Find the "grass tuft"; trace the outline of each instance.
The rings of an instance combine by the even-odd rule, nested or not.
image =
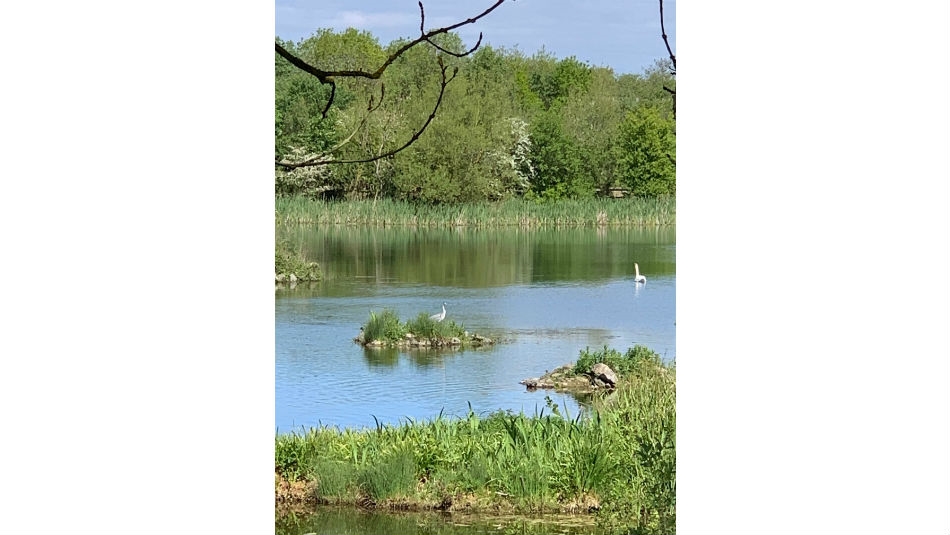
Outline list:
[[[408,332],[396,313],[392,309],[387,309],[378,314],[371,312],[368,322],[364,325],[363,332],[364,338],[367,342],[377,340],[399,340]]]

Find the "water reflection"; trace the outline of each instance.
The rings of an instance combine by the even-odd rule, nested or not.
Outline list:
[[[582,349],[609,346],[622,352],[638,343],[651,348],[668,360],[675,358],[675,246],[673,229],[442,230],[291,227],[280,229],[282,236],[302,247],[311,260],[319,262],[327,277],[324,281],[300,283],[295,288],[278,289],[275,295],[275,424],[280,433],[320,424],[360,427],[374,427],[376,418],[385,423],[432,418],[441,413],[465,417],[470,407],[481,415],[499,410],[533,413],[548,406],[547,397],[574,416],[581,410],[584,400],[544,390],[529,392],[519,382],[575,360]],[[403,320],[438,311],[444,301],[449,303],[447,317],[469,331],[497,340],[495,346],[451,350],[427,348],[365,348],[352,341],[371,313],[391,308]],[[646,284],[633,283],[634,261],[650,281]]]
[[[440,535],[467,535],[515,533],[529,535],[588,535],[601,534],[602,530],[597,529],[591,515],[548,515],[536,518],[517,517],[456,515],[433,513],[379,513],[351,508],[319,507],[313,512],[290,512],[277,515],[275,523],[276,535],[284,535],[369,533],[381,535],[423,534]]]
[[[388,366],[389,367],[395,366],[399,358],[399,352],[397,348],[376,347],[378,348],[363,347],[363,354],[368,364],[372,367]]]
[[[317,228],[295,227],[282,229],[281,235],[303,250],[308,257],[320,262],[326,279],[344,279],[362,282],[368,286],[398,282],[474,288],[494,287],[514,284],[573,280],[596,281],[629,276],[634,273],[634,262],[638,263],[645,274],[668,275],[675,273],[675,252],[673,247],[657,247],[657,244],[675,244],[675,228],[669,227],[644,229],[636,228],[587,229],[583,228],[526,230],[522,229],[435,229],[330,227]]]

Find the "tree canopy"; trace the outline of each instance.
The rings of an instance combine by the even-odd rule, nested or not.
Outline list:
[[[617,74],[605,66],[591,66],[572,57],[559,59],[542,50],[529,56],[522,52],[480,44],[468,48],[456,33],[440,30],[413,40],[398,40],[384,45],[366,31],[321,29],[297,43],[278,40],[275,68],[275,130],[276,194],[357,199],[382,198],[438,203],[502,199],[515,196],[540,199],[581,198],[621,190],[633,195],[675,195],[675,100],[675,55],[660,60],[641,74]],[[311,70],[302,69],[288,57],[307,63]]]

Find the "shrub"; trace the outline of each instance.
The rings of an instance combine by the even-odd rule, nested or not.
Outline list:
[[[606,346],[600,351],[591,352],[589,348],[582,350],[573,370],[575,375],[587,374],[595,363],[604,363],[620,376],[641,376],[646,372],[663,367],[659,355],[645,346],[635,345],[624,354]]]
[[[321,272],[318,264],[314,262],[307,262],[301,251],[292,251],[288,243],[284,241],[279,240],[275,242],[275,273],[286,275],[293,273],[298,280],[307,281],[315,281],[321,279]]]
[[[369,321],[364,327],[364,339],[368,342],[376,340],[394,340],[402,338],[407,332],[404,325],[400,321],[396,313],[390,309],[386,309],[382,313],[378,314],[371,312]]]

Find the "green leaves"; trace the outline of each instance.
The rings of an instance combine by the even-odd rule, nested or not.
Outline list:
[[[336,160],[356,160],[382,155],[408,141],[428,119],[439,94],[439,59],[459,75],[449,84],[434,119],[409,148],[392,157],[368,163],[323,166],[288,172],[276,171],[277,196],[301,195],[317,198],[333,195],[353,199],[392,199],[436,205],[498,200],[519,197],[549,200],[589,198],[619,186],[639,196],[675,195],[675,130],[669,95],[663,88],[676,86],[663,59],[645,73],[617,75],[608,67],[593,67],[571,57],[560,60],[543,50],[529,57],[518,51],[484,46],[468,57],[455,58],[427,45],[410,48],[390,65],[381,80],[341,77],[327,118],[321,116],[331,89],[277,57],[275,67],[275,157],[295,162],[330,151]],[[320,69],[376,70],[406,40],[397,40],[384,47],[368,32],[351,29],[341,32],[323,29],[297,44],[279,41],[281,45]],[[458,34],[450,33],[434,38],[443,49],[461,52],[465,47]]]
[[[667,119],[655,108],[640,106],[628,112],[620,126],[619,143],[620,181],[635,195],[647,196],[674,195],[676,184],[675,149],[675,126],[671,119]]]

